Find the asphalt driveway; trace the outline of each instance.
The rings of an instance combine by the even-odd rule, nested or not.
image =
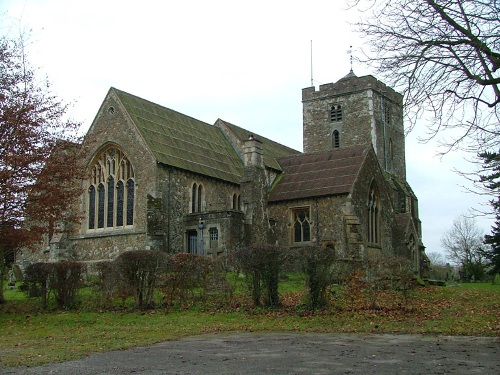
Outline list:
[[[412,335],[300,334],[233,333],[191,337],[182,340],[165,342],[150,346],[93,355],[80,360],[31,368],[0,368],[1,374],[72,374],[76,375],[119,374],[241,374],[247,375],[260,374],[449,374],[472,374],[495,375],[500,374],[500,339],[480,337],[439,337]]]

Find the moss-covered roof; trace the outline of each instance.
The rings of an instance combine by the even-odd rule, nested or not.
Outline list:
[[[247,139],[251,133],[255,138],[261,142],[263,151],[264,164],[266,167],[281,171],[281,167],[277,160],[277,159],[291,155],[302,154],[296,150],[252,132],[223,120],[219,119],[218,121],[223,123],[238,139],[243,144]]]
[[[243,170],[243,161],[228,141],[220,129],[214,126],[138,97],[116,89],[112,88],[150,148],[158,162],[167,165],[201,174],[233,183],[239,183]]]
[[[352,146],[327,151],[290,156],[278,160],[284,172],[279,181],[273,188],[269,197],[269,202],[274,202],[314,197],[344,194],[349,194],[368,152],[368,148],[364,146]]]

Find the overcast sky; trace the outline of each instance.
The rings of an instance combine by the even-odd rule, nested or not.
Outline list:
[[[85,130],[89,127],[110,87],[115,87],[211,124],[220,118],[302,151],[302,116],[301,89],[311,86],[311,39],[312,43],[312,74],[315,85],[337,81],[349,72],[350,66],[348,51],[353,44],[354,53],[363,43],[352,31],[349,21],[359,16],[354,11],[346,12],[343,0],[313,0],[298,2],[275,0],[254,0],[245,2],[225,0],[144,0],[140,1],[116,0],[0,0],[0,34],[15,38],[22,31],[30,33],[27,50],[29,62],[52,82],[52,92],[65,102],[72,102],[71,116],[82,123]],[[423,230],[423,240],[428,252],[443,252],[440,242],[443,232],[450,228],[454,219],[483,203],[486,199],[465,192],[466,180],[455,173],[451,169],[470,169],[464,155],[455,152],[438,159],[436,143],[423,144],[416,141],[424,129],[417,129],[408,136],[406,146],[407,178],[418,197]],[[490,231],[492,219],[477,218],[478,226],[486,233]],[[354,72],[359,76],[374,73],[355,63]]]

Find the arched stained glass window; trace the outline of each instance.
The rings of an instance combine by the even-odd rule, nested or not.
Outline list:
[[[119,227],[123,226],[124,218],[124,203],[125,197],[124,192],[125,192],[124,188],[124,184],[122,180],[119,180],[117,184],[116,192],[117,198],[116,219],[116,225]]]
[[[114,213],[115,195],[115,191],[114,187],[115,187],[113,175],[108,178],[107,195],[107,227],[113,227],[114,223],[114,219],[115,211]]]
[[[97,227],[100,228],[104,228],[104,224],[105,204],[105,187],[103,183],[100,183],[98,187],[98,210]]]
[[[134,187],[134,181],[130,178],[127,182],[127,212],[126,216],[127,220],[126,221],[127,225],[133,225],[134,209],[134,196],[135,192]]]
[[[88,228],[91,229],[95,229],[95,214],[96,206],[95,208],[96,196],[96,190],[94,185],[89,186],[88,194],[89,200],[88,215]]]
[[[101,229],[107,230],[123,228],[124,225],[130,226],[134,224],[135,190],[135,181],[134,170],[130,162],[124,153],[117,146],[109,146],[101,151],[96,157],[94,162],[91,167],[91,176],[89,181],[88,198],[88,230]]]

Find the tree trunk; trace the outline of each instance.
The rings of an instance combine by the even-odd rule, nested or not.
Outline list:
[[[3,250],[0,250],[0,304],[2,304],[6,302],[5,300],[4,293],[5,271],[5,254]]]

